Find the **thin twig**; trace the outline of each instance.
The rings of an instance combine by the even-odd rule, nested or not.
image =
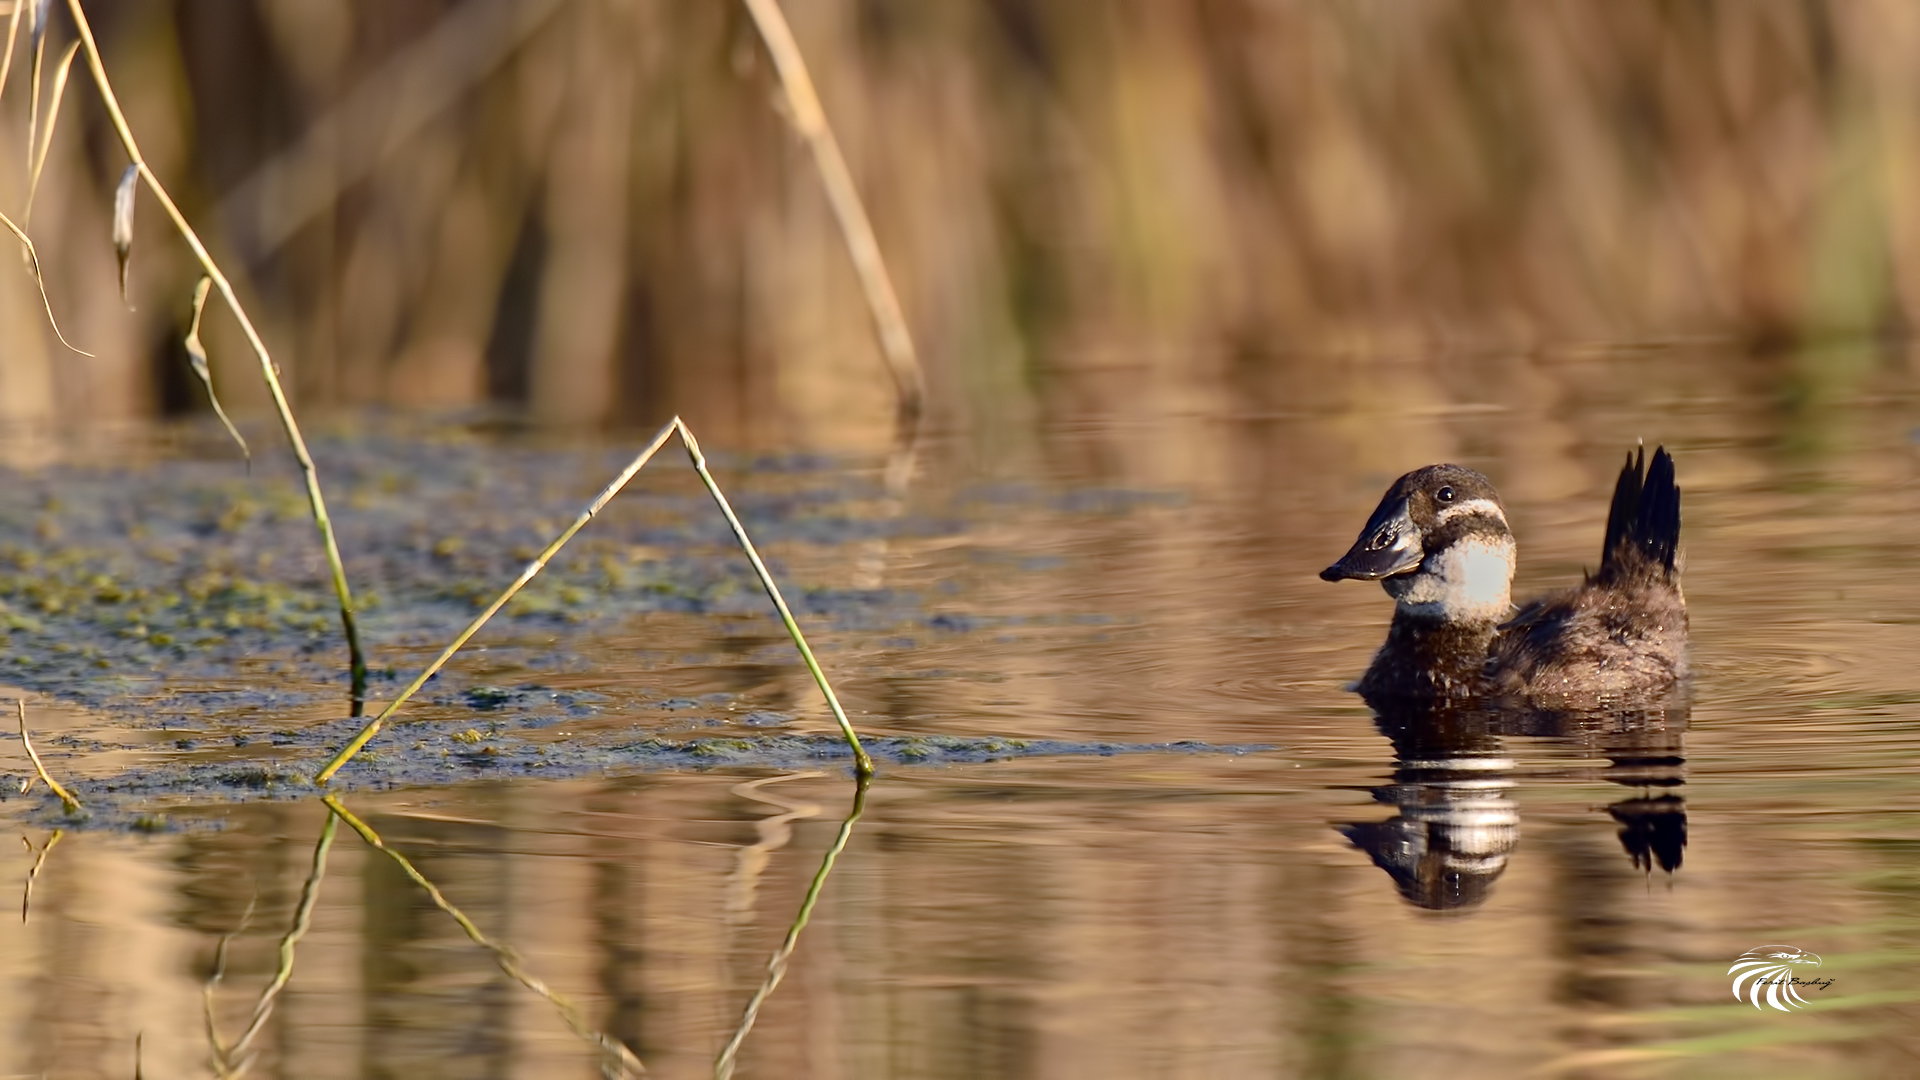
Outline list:
[[[809,146],[827,196],[862,287],[882,352],[895,384],[897,396],[897,421],[902,428],[917,428],[924,408],[925,383],[915,347],[871,224],[848,167],[827,119],[802,55],[776,0],[743,0],[773,60],[794,125]]]
[[[646,1076],[647,1072],[641,1060],[619,1041],[589,1026],[575,1005],[522,967],[518,956],[511,947],[495,942],[486,935],[401,853],[389,847],[371,827],[348,810],[335,796],[327,795],[322,799],[336,816],[347,823],[369,845],[391,858],[407,877],[424,890],[435,905],[452,917],[473,942],[489,950],[502,971],[555,1006],[571,1030],[609,1056],[607,1063],[622,1067],[621,1075]]]
[[[76,23],[94,81],[124,149],[151,193],[155,196],[234,315],[256,357],[303,476],[313,518],[320,533],[333,584],[339,602],[342,625],[349,649],[352,696],[356,716],[364,702],[367,673],[351,593],[315,466],[283,390],[276,365],[224,273],[219,268],[196,233],[144,159],[110,83],[100,52],[79,0],[68,0],[68,7]]]
[[[71,351],[90,358],[95,355],[71,344],[64,336],[54,315],[46,288],[36,247],[26,233],[4,214],[0,214],[0,223],[19,240],[23,247],[42,299],[51,326],[62,345]]]
[[[38,776],[61,800],[68,815],[78,815],[83,809],[79,800],[49,774],[32,744],[28,732],[24,700],[16,698],[16,702],[21,738]]]
[[[678,434],[705,486],[721,510],[827,702],[854,755],[857,770],[862,777],[871,775],[874,767],[772,577],[708,469],[695,437],[678,416],[668,423],[629,465],[591,501],[585,510],[524,568],[519,577],[500,594],[394,699],[315,775],[315,784],[324,784],[370,741],[399,708],[425,685],[478,630],[547,565],[554,555],[610,501],[650,461],[672,435]]]
[[[862,814],[871,777],[863,773],[857,780],[852,807],[811,882],[799,910],[782,943],[769,960],[766,977],[745,1008],[741,1021],[715,1063],[714,1074],[716,1080],[728,1080],[733,1072],[738,1051],[757,1020],[758,1013],[784,977],[791,957],[838,858],[846,847],[853,829]]]

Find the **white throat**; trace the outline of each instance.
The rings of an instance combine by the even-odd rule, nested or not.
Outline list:
[[[1416,572],[1383,581],[1401,613],[1423,619],[1451,623],[1491,623],[1504,621],[1512,611],[1510,589],[1515,567],[1515,545],[1510,537],[1472,536],[1463,538],[1427,558]]]

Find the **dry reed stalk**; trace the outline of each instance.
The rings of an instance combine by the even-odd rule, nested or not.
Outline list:
[[[862,814],[871,778],[864,774],[858,778],[852,806],[810,883],[800,908],[783,941],[769,960],[766,978],[745,1007],[742,1018],[733,1035],[716,1060],[714,1074],[716,1080],[729,1080],[734,1070],[738,1051],[757,1020],[758,1013],[784,977],[791,957],[817,903],[827,879],[848,842],[853,829]]]
[[[777,0],[743,0],[774,62],[793,124],[807,142],[866,299],[879,344],[897,389],[896,440],[885,470],[886,518],[897,517],[904,507],[904,496],[916,461],[924,411],[925,380],[917,352],[862,200],[828,121],[805,62]],[[876,588],[883,579],[888,540],[877,537],[856,562],[855,587]]]
[[[23,226],[30,227],[35,199],[53,137],[61,103],[78,46],[76,41],[66,50],[57,66],[47,111],[46,125],[40,134],[37,144],[30,146],[30,175],[28,197],[22,218]]]
[[[13,0],[9,17],[5,51],[4,56],[0,56],[0,92],[4,91],[7,78],[10,73],[14,49],[17,42],[20,20],[27,5],[26,0]]]
[[[47,4],[41,0],[33,0],[29,13],[29,124],[27,144],[30,172],[34,149],[39,143],[38,133],[41,114],[42,75],[47,37]]]
[[[320,533],[333,584],[339,602],[342,627],[348,642],[354,714],[358,716],[365,696],[367,668],[347,579],[315,466],[278,377],[278,369],[229,282],[191,226],[144,159],[109,80],[98,46],[79,0],[68,0],[93,79],[130,163],[162,207],[233,314],[259,362],[261,371],[304,479],[312,515]]]
[[[917,429],[924,409],[925,382],[917,353],[868,215],[825,114],[802,54],[776,0],[743,0],[773,60],[794,126],[807,142],[864,293],[884,358],[897,388],[897,424],[904,430]]]
[[[75,353],[92,358],[93,354],[71,344],[64,336],[54,315],[37,249],[23,227],[1,213],[0,222],[22,245],[24,254],[33,275],[51,327],[62,346]],[[47,131],[38,141],[29,133],[29,158],[30,186],[24,220],[30,225],[33,199],[52,137],[52,116]],[[4,94],[7,77],[10,72],[21,16],[27,5],[25,0],[16,0],[10,13],[4,56],[0,56],[0,94]],[[57,113],[78,43],[68,49],[59,66],[51,109]],[[34,80],[34,103],[30,108],[36,122],[38,113],[38,80],[36,60]],[[44,45],[44,34],[36,15],[36,48]]]
[[[23,743],[35,769],[38,779],[45,783],[61,800],[68,815],[76,815],[82,812],[83,808],[79,800],[49,774],[30,740],[27,725],[24,699],[16,699],[20,733]]]
[[[827,702],[854,755],[857,773],[870,777],[874,767],[772,577],[711,474],[690,429],[676,415],[544,550],[528,563],[518,578],[491,602],[440,654],[315,775],[315,784],[324,784],[377,734],[388,719],[454,656],[499,610],[547,565],[562,547],[604,508],[677,432],[707,490],[718,505]]]
[[[435,905],[452,917],[473,942],[489,950],[503,972],[554,1005],[573,1032],[608,1056],[603,1065],[615,1065],[621,1070],[614,1076],[645,1076],[648,1072],[640,1059],[621,1042],[589,1026],[575,1005],[523,968],[517,955],[510,947],[493,941],[483,932],[402,854],[387,846],[377,832],[347,809],[335,796],[327,795],[322,799],[337,818],[344,821],[369,845],[392,859],[407,877],[424,890]]]

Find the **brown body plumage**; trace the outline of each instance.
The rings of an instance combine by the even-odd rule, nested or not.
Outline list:
[[[1687,677],[1687,619],[1677,560],[1680,515],[1672,459],[1661,447],[1651,459],[1631,454],[1616,486],[1599,568],[1579,585],[1534,601],[1515,614],[1508,599],[1515,547],[1498,496],[1485,476],[1454,465],[1431,466],[1405,475],[1391,488],[1353,548],[1322,577],[1379,580],[1398,604],[1387,640],[1356,688],[1367,697],[1508,698],[1559,708],[1666,692]]]

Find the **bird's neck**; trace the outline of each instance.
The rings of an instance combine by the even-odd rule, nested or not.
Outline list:
[[[1495,626],[1512,613],[1511,583],[1515,568],[1515,545],[1510,535],[1465,536],[1426,556],[1418,571],[1383,580],[1383,585],[1396,602],[1396,625],[1404,619],[1456,626]]]

